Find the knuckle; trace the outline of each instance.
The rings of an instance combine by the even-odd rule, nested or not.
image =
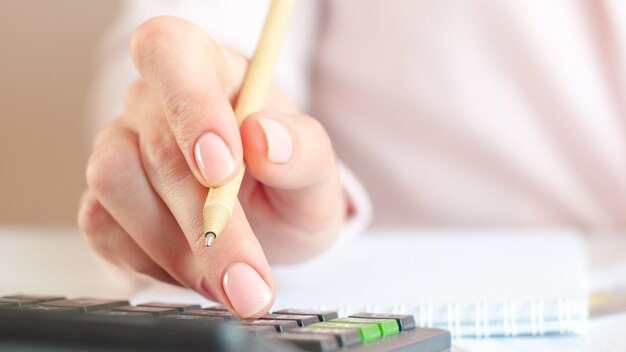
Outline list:
[[[150,276],[153,276],[158,270],[155,263],[147,257],[140,256],[142,257],[136,258],[127,263],[127,264],[136,272]]]
[[[87,184],[96,196],[106,196],[119,193],[125,184],[124,175],[132,174],[132,170],[136,169],[137,160],[135,153],[129,153],[125,150],[111,146],[110,148],[104,149],[94,152],[87,163],[86,176]]]
[[[141,80],[142,79],[138,79],[129,85],[126,91],[124,98],[124,106],[127,108],[135,104],[140,100],[144,93],[147,86],[146,85],[145,81]]]
[[[147,147],[144,151],[146,171],[154,175],[158,175],[164,178],[172,177],[175,179],[180,178],[188,169],[183,155],[176,141],[169,131],[162,131],[153,135],[147,143]]]
[[[206,98],[204,94],[197,92],[198,93],[177,90],[178,91],[166,91],[164,102],[170,125],[172,129],[178,131],[185,128],[186,122],[190,120],[197,114],[199,109],[198,107],[203,105]]]
[[[195,137],[197,133],[197,122],[204,120],[204,115],[211,111],[211,107],[214,102],[208,93],[201,91],[166,91],[165,96],[164,103],[169,125],[179,141],[190,144],[194,142]]]
[[[134,32],[131,39],[131,51],[138,60],[140,64],[143,60],[151,57],[164,46],[178,35],[177,30],[184,21],[175,17],[167,16],[158,16],[150,19],[142,23]]]
[[[208,39],[201,28],[184,19],[172,16],[156,16],[140,24],[134,32],[131,39],[131,52],[135,60],[139,67],[143,66],[144,62],[149,63],[152,58],[158,53],[171,47],[178,44],[182,40],[187,40],[190,38],[200,38],[206,42],[209,47],[216,45],[212,40]]]
[[[97,149],[97,147],[109,141],[111,135],[115,130],[120,128],[123,124],[122,119],[124,118],[120,116],[121,117],[116,117],[104,125],[100,131],[95,137],[93,145],[94,149]]]
[[[80,211],[78,217],[78,225],[81,233],[88,237],[93,242],[100,243],[99,236],[102,232],[101,229],[106,218],[107,213],[103,206],[98,202],[96,198],[90,195],[86,195],[81,202]]]
[[[80,204],[78,216],[78,226],[82,233],[87,234],[91,234],[97,226],[93,226],[98,223],[97,219],[99,218],[98,213],[99,215],[100,207],[99,202],[92,196],[85,194],[82,198]]]

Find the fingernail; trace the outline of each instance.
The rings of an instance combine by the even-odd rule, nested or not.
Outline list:
[[[277,121],[267,118],[260,118],[258,121],[266,136],[268,148],[268,158],[271,162],[278,163],[287,163],[293,154],[293,142],[290,134],[286,127]]]
[[[243,318],[247,318],[253,316],[271,303],[272,295],[270,288],[257,272],[257,271],[247,264],[239,262],[230,265],[223,278],[223,286],[232,306],[239,315]]]
[[[212,185],[219,184],[229,177],[234,172],[235,166],[235,162],[229,149],[223,140],[216,133],[208,132],[201,135],[196,142],[194,152],[197,164],[207,184]]]

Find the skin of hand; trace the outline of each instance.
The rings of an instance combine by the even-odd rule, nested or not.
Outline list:
[[[130,51],[141,77],[128,88],[123,115],[113,120],[101,130],[95,141],[86,172],[88,187],[82,199],[78,217],[79,226],[88,243],[97,253],[118,266],[197,291],[209,299],[223,303],[233,313],[244,318],[254,318],[265,314],[272,305],[275,294],[275,284],[269,264],[303,261],[325,250],[336,238],[346,215],[346,202],[332,145],[323,127],[313,118],[300,114],[280,90],[272,86],[265,110],[250,115],[238,129],[232,108],[247,67],[247,59],[221,46],[194,24],[174,17],[157,17],[144,22],[133,34]],[[202,211],[208,187],[222,185],[236,175],[244,160],[247,168],[233,215],[224,231],[209,249],[204,246]]]

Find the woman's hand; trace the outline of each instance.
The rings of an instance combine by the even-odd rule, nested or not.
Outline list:
[[[248,62],[243,57],[219,45],[195,25],[177,18],[161,17],[144,22],[134,33],[131,44],[132,57],[141,77],[127,91],[124,114],[107,125],[98,135],[87,168],[88,188],[83,198],[79,218],[81,230],[95,250],[111,262],[158,279],[190,288],[213,300],[221,302],[240,317],[257,317],[265,313],[273,302],[275,285],[266,256],[273,262],[294,262],[311,257],[325,249],[336,238],[347,211],[332,145],[324,129],[315,119],[301,114],[277,88],[272,88],[266,110],[250,115],[239,129],[232,108]],[[243,159],[248,167],[231,220],[218,240],[209,249],[204,246],[202,211],[208,187],[221,185],[233,178],[242,166]]]

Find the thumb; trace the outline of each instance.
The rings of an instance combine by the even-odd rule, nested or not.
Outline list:
[[[284,261],[298,261],[321,252],[335,240],[346,214],[346,205],[335,154],[329,137],[320,123],[312,117],[298,114],[286,114],[265,110],[249,115],[240,128],[247,172],[264,185],[264,199],[271,205],[265,209],[257,208],[250,216],[256,213],[263,213],[261,218],[281,220],[268,224],[272,229],[272,236],[280,232],[280,224],[286,224],[282,231],[289,234],[284,240],[294,241],[292,246],[288,246],[283,243],[275,249],[281,252],[269,253],[270,257],[278,256]],[[257,234],[265,245],[263,234],[257,230]],[[293,224],[301,231],[293,231]],[[293,247],[301,249],[294,252]],[[255,218],[251,218],[256,227]]]

